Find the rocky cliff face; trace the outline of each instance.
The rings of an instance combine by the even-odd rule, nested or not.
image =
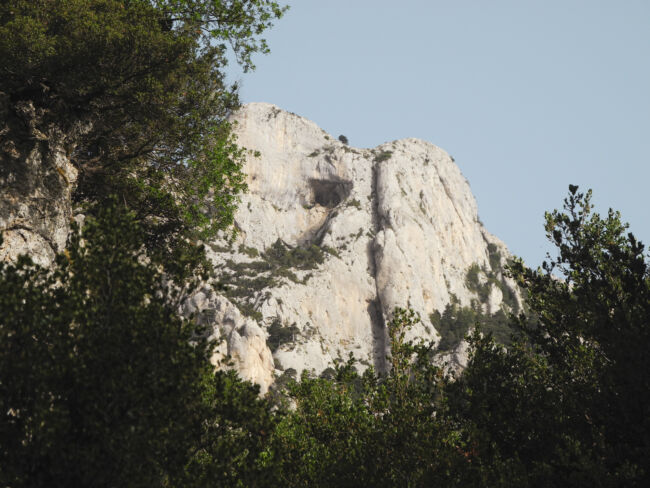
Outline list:
[[[65,135],[53,125],[45,126],[41,122],[42,114],[29,102],[11,103],[6,95],[0,92],[0,233],[4,241],[0,246],[0,260],[14,260],[19,254],[29,254],[36,263],[47,266],[51,263],[56,253],[64,249],[72,216],[71,199],[77,181],[77,171],[66,154],[70,146],[70,137]]]
[[[223,239],[208,243],[208,253],[220,271],[220,283],[206,288],[187,304],[187,309],[209,323],[222,341],[219,354],[230,354],[243,375],[260,383],[265,390],[282,372],[312,370],[317,374],[351,353],[362,363],[381,370],[387,347],[385,325],[395,307],[410,307],[419,313],[423,321],[412,335],[436,341],[439,336],[431,317],[452,302],[481,309],[486,313],[517,307],[519,299],[513,284],[500,272],[509,254],[504,244],[485,230],[478,218],[476,203],[469,186],[451,157],[442,149],[418,139],[403,139],[369,149],[356,149],[340,142],[311,122],[266,103],[247,104],[236,116],[239,144],[262,154],[247,161],[249,191],[243,198],[235,220],[240,233],[234,241]],[[462,365],[464,354],[462,346],[447,358]]]
[[[411,336],[437,341],[440,314],[451,302],[490,314],[519,307],[520,299],[513,283],[501,273],[509,254],[504,244],[485,230],[477,217],[477,207],[469,186],[451,157],[438,147],[417,139],[398,140],[370,149],[356,149],[338,141],[310,121],[269,104],[247,104],[235,117],[240,145],[261,153],[261,157],[249,157],[246,168],[249,188],[236,215],[237,238],[224,237],[207,243],[207,250],[218,271],[218,281],[206,285],[184,303],[182,312],[208,324],[219,344],[212,359],[217,364],[228,358],[243,377],[259,383],[265,392],[278,376],[308,369],[318,374],[352,353],[362,364],[382,371],[387,350],[386,324],[395,307],[410,307],[420,314],[422,321]],[[5,242],[0,247],[0,260],[11,260],[25,252],[41,265],[49,265],[55,253],[64,248],[72,215],[71,197],[78,174],[66,155],[74,139],[40,123],[40,114],[29,102],[15,107],[0,92],[0,189],[0,231]],[[462,368],[467,353],[462,343],[444,357]],[[19,148],[14,141],[24,141]]]

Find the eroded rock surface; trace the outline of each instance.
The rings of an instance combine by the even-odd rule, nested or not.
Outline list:
[[[273,370],[262,374],[258,369],[271,366],[265,358],[238,356],[240,371],[255,371],[255,377],[269,380],[288,371],[312,370],[317,374],[351,353],[364,365],[372,365],[381,371],[387,347],[385,326],[395,307],[410,307],[419,313],[423,322],[411,332],[412,336],[437,341],[438,333],[430,317],[435,310],[441,313],[450,302],[482,308],[487,314],[515,306],[519,299],[513,285],[500,272],[509,254],[504,244],[484,229],[478,218],[476,203],[468,183],[446,151],[424,141],[410,138],[387,143],[372,149],[356,149],[340,142],[312,122],[267,103],[247,104],[236,116],[239,144],[262,155],[249,158],[246,169],[249,188],[235,217],[239,233],[235,241],[217,240],[208,244],[209,254],[220,270],[222,295],[242,311],[233,330],[253,321],[265,335],[268,351],[273,357]],[[465,354],[463,345],[448,358],[462,367]],[[259,339],[257,328],[249,340],[240,335],[245,342]],[[473,282],[468,281],[468,271],[474,265]],[[231,341],[225,339],[222,347],[232,348]],[[511,300],[504,304],[504,290]]]
[[[273,374],[273,358],[266,342],[266,334],[253,319],[243,316],[239,310],[225,298],[217,295],[211,287],[205,286],[184,302],[181,312],[185,316],[194,318],[199,324],[209,324],[212,338],[218,341],[219,345],[214,351],[211,361],[216,367],[235,367],[243,377],[261,385],[261,393],[265,393],[274,379]]]
[[[68,235],[70,220],[72,216],[71,197],[76,185],[77,171],[67,156],[68,142],[65,135],[53,125],[45,127],[40,123],[42,114],[29,102],[11,103],[5,94],[0,93],[0,233],[4,241],[0,246],[0,260],[14,261],[19,254],[29,254],[35,262],[44,266],[50,265],[56,253],[64,249]]]

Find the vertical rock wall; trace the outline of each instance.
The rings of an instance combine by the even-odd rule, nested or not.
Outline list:
[[[30,254],[36,263],[46,266],[51,263],[56,252],[63,250],[67,239],[70,220],[72,216],[71,199],[77,180],[77,171],[68,158],[66,150],[66,137],[54,127],[44,127],[39,123],[42,115],[30,102],[10,103],[9,98],[0,92],[0,233],[4,241],[0,246],[0,260],[13,260],[20,254]]]
[[[340,142],[308,120],[268,104],[259,103],[246,105],[235,117],[240,145],[261,152],[261,158],[249,157],[246,169],[250,191],[245,195],[235,218],[240,233],[234,243],[223,239],[209,243],[209,251],[222,276],[223,297],[250,317],[232,326],[244,330],[252,318],[267,338],[268,352],[273,354],[274,368],[267,377],[307,369],[319,373],[352,353],[364,365],[371,365],[381,370],[387,347],[385,325],[395,307],[410,307],[419,312],[422,322],[411,335],[437,341],[438,333],[428,317],[436,310],[442,312],[452,300],[468,306],[479,298],[467,283],[467,270],[473,265],[490,270],[496,255],[501,267],[509,254],[503,243],[487,232],[479,221],[476,203],[467,181],[448,154],[436,146],[417,139],[399,140],[370,149],[356,149]],[[488,313],[503,307],[501,291],[495,286],[483,308]],[[250,369],[247,357],[238,357],[240,371]],[[224,348],[232,347],[229,339],[224,337]],[[260,337],[257,328],[250,338]],[[237,340],[247,341],[245,332]]]

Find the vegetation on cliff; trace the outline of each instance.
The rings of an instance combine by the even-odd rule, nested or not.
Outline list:
[[[75,229],[66,252],[59,255],[53,270],[41,269],[24,256],[14,265],[0,264],[0,485],[58,487],[83,486],[234,486],[250,477],[259,478],[255,462],[275,422],[267,401],[258,398],[259,387],[241,382],[234,372],[216,371],[208,361],[213,347],[204,330],[177,315],[177,307],[196,282],[188,278],[183,287],[172,286],[163,278],[155,255],[145,253],[141,245],[145,234],[132,213],[115,204],[95,210],[96,218],[89,217],[81,233]],[[199,248],[194,255],[176,261],[177,275],[193,276],[201,262]]]
[[[242,164],[245,154],[233,137],[226,117],[238,106],[237,86],[227,84],[224,71],[229,49],[246,70],[253,67],[252,54],[269,50],[260,36],[285,10],[275,2],[264,0],[20,0],[0,3],[0,92],[9,97],[14,112],[32,114],[24,123],[8,123],[2,135],[14,149],[36,136],[46,143],[61,142],[80,175],[76,195],[78,201],[105,201],[112,195],[134,212],[146,232],[149,247],[188,237],[205,237],[231,225],[238,194],[245,188]]]

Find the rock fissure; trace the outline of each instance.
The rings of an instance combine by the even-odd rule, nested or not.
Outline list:
[[[462,220],[463,218],[460,213],[456,207],[454,199],[446,183],[438,172],[436,172],[439,180],[449,200],[452,204],[454,210],[459,219]]]
[[[371,221],[375,237],[371,239],[368,248],[370,254],[371,270],[371,274],[374,284],[374,289],[376,297],[369,305],[368,309],[373,335],[374,344],[373,347],[373,360],[375,368],[378,372],[386,372],[386,354],[388,351],[388,345],[386,325],[385,310],[381,302],[381,295],[377,278],[378,262],[378,249],[379,245],[377,236],[381,230],[379,211],[379,195],[377,189],[377,167],[379,163],[373,161],[372,166],[371,193]]]

